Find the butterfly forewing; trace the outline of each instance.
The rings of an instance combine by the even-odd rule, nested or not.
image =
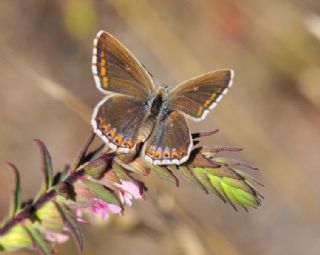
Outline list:
[[[151,76],[125,46],[107,32],[100,31],[94,41],[92,63],[92,69],[97,88],[105,93],[111,93],[95,107],[91,122],[94,132],[114,151],[127,153],[136,149],[138,143],[144,143],[142,151],[146,161],[156,165],[168,165],[173,164],[180,165],[189,159],[193,143],[186,120],[183,113],[192,117],[196,120],[203,120],[210,109],[213,109],[232,84],[233,70],[221,70],[207,73],[182,83],[173,89],[168,95],[166,89],[162,88],[156,92]]]
[[[193,144],[187,124],[184,115],[176,111],[173,111],[163,118],[159,118],[151,135],[146,142],[144,149],[145,159],[149,162],[156,165],[163,165],[174,164],[178,165],[183,163],[188,160],[191,150]]]
[[[232,84],[233,76],[233,71],[228,69],[224,70],[221,70],[210,72],[187,81],[180,84],[173,89],[170,94],[170,107],[175,110],[178,110],[192,117],[197,121],[203,120],[207,115],[210,109],[213,109],[222,98]]]
[[[103,31],[100,31],[94,41],[93,46],[92,70],[96,84],[99,90],[105,93],[112,92],[133,96],[139,98],[146,98],[153,94],[154,90],[154,86],[151,77],[145,69],[126,47],[121,44],[118,40],[108,33]]]
[[[143,101],[129,96],[121,95],[113,95],[107,97],[98,104],[95,109],[93,114],[91,123],[94,130],[110,148],[114,151],[124,152],[127,153],[135,149],[136,144],[144,141],[150,134],[153,128],[154,122],[150,116]]]

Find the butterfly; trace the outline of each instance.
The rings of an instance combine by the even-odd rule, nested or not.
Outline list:
[[[92,71],[97,88],[107,96],[98,103],[93,112],[91,124],[94,131],[112,151],[127,153],[134,152],[138,145],[143,144],[141,151],[142,155],[146,161],[155,165],[180,165],[188,160],[193,146],[193,141],[185,118],[185,114],[196,121],[201,121],[205,119],[210,110],[214,109],[232,84],[234,71],[227,69],[209,72],[181,83],[169,91],[165,85],[156,89],[151,76],[145,68],[122,43],[110,34],[104,31],[100,31],[94,40],[93,46]]]

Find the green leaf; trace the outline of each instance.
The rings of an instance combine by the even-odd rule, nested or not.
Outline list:
[[[192,171],[186,166],[179,166],[179,169],[186,180],[197,186],[201,189],[207,193],[208,193],[208,191],[206,187],[197,179]]]
[[[31,248],[33,244],[33,241],[29,234],[24,226],[18,224],[14,226],[7,232],[3,235],[1,235],[0,240],[0,245],[4,251],[12,251],[19,250],[25,248]]]
[[[100,158],[97,159],[92,161],[91,161],[87,164],[84,167],[84,169],[87,175],[88,175],[95,179],[100,179],[103,175],[104,174],[108,164],[107,163],[104,159]]]
[[[95,137],[95,134],[92,129],[90,132],[90,136],[89,137],[86,141],[84,145],[77,156],[74,162],[70,167],[71,171],[76,171],[76,170],[79,166],[85,162],[87,152]],[[91,159],[87,159],[88,161]]]
[[[229,166],[240,166],[253,170],[259,170],[259,168],[252,166],[247,163],[234,159],[227,158],[223,157],[215,157],[214,160],[215,162],[223,164]]]
[[[122,205],[120,201],[114,193],[113,191],[106,187],[100,184],[84,179],[82,181],[87,188],[92,192],[98,196],[99,198],[108,203],[114,204],[120,206],[122,209]]]
[[[9,162],[7,162],[8,165],[13,172],[15,177],[15,189],[14,189],[12,201],[10,205],[9,217],[13,217],[16,212],[21,209],[22,200],[21,199],[21,184],[19,171],[15,165]]]
[[[155,173],[161,178],[165,180],[169,181],[173,183],[178,187],[179,186],[179,182],[178,178],[174,175],[172,171],[167,168],[163,166],[154,165],[147,162],[145,162],[146,166],[150,169],[151,169],[151,171]]]
[[[53,169],[51,157],[45,145],[41,140],[37,139],[34,139],[35,143],[39,146],[40,150],[42,163],[41,168],[42,171],[44,176],[44,183],[41,189],[41,193],[47,192],[46,191],[50,188],[51,188],[53,181]]]
[[[225,190],[221,183],[221,177],[216,176],[209,174],[208,177],[212,185],[218,192],[226,203],[226,200],[236,211],[237,209],[234,204],[232,199],[230,199],[230,195],[227,194]]]
[[[114,162],[115,162],[128,171],[146,176],[150,173],[150,169],[147,167],[146,166],[145,161],[140,157],[137,158],[132,161],[132,159],[129,163],[125,163],[128,161],[129,156],[123,155],[125,154],[121,154],[114,158]]]
[[[220,194],[224,195],[227,199],[233,203],[243,206],[257,207],[259,205],[259,201],[254,190],[249,186],[242,180],[234,179],[232,179],[228,177],[219,177],[211,175],[209,175],[209,178],[211,182],[216,188],[219,192]]]
[[[50,255],[52,254],[47,242],[44,239],[42,235],[39,230],[34,227],[31,223],[29,223],[24,225],[25,227],[25,228],[29,234],[29,235],[33,241],[34,248],[38,250],[41,254],[46,255]]]
[[[222,186],[221,185],[220,181],[220,177],[215,176],[211,175],[208,176],[211,183],[216,189],[219,193],[221,196],[225,197],[226,194],[225,193]]]
[[[127,172],[125,170],[122,166],[115,162],[113,162],[112,165],[112,169],[115,174],[117,178],[119,178],[123,180],[126,180],[131,179]]]
[[[41,206],[41,207],[37,209],[34,215],[43,228],[47,229],[54,232],[61,232],[63,229],[64,223],[55,205],[55,200],[60,200],[64,199],[60,196],[57,196],[56,199],[48,201]]]
[[[192,171],[196,178],[209,190],[215,194],[225,203],[226,203],[225,195],[224,194],[219,188],[219,186],[214,185],[213,181],[212,183],[208,175],[208,169],[204,168],[192,168]]]
[[[65,198],[65,199],[69,199],[75,201],[76,199],[76,194],[74,186],[70,183],[66,182],[62,182],[56,186],[55,189],[58,195],[59,195]]]
[[[68,228],[71,232],[74,239],[80,251],[83,251],[84,245],[84,240],[82,232],[78,224],[74,215],[71,211],[65,204],[61,203],[55,202],[55,205],[64,223]]]

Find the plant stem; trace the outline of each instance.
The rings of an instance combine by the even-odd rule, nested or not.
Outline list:
[[[0,236],[4,235],[5,234],[14,226],[18,224],[27,219],[32,219],[32,217],[35,211],[40,208],[47,202],[55,198],[58,193],[57,191],[58,187],[64,183],[66,183],[71,184],[75,182],[83,176],[85,175],[85,171],[83,168],[71,173],[66,179],[63,183],[59,183],[56,187],[49,190],[47,192],[40,196],[38,200],[37,200],[33,203],[29,205],[28,205],[21,210],[13,217],[1,228],[0,229]]]
[[[55,198],[57,194],[63,192],[65,184],[72,184],[78,180],[85,175],[85,171],[82,167],[80,168],[82,161],[85,157],[89,147],[93,141],[95,136],[91,130],[89,137],[78,155],[72,167],[69,171],[68,175],[65,180],[63,180],[43,194],[37,199],[32,203],[27,205],[19,211],[3,225],[0,229],[0,236],[2,236],[8,232],[12,227],[28,219],[32,219],[35,211],[37,210],[47,202]],[[105,160],[109,160],[109,157],[105,157]]]

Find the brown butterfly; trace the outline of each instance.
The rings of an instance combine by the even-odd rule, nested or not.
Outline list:
[[[139,61],[133,56],[131,52],[109,33],[100,31],[94,40],[93,46],[92,69],[96,85],[100,91],[108,95],[94,108],[91,122],[94,132],[114,151],[128,153],[136,149],[137,144],[144,143],[142,151],[146,161],[156,165],[182,164],[189,158],[193,143],[184,114],[188,115],[198,122],[205,119],[209,111],[215,107],[232,84],[233,76],[233,71],[228,69],[209,72],[182,83],[169,91],[167,87],[163,86],[156,89],[150,75]]]

